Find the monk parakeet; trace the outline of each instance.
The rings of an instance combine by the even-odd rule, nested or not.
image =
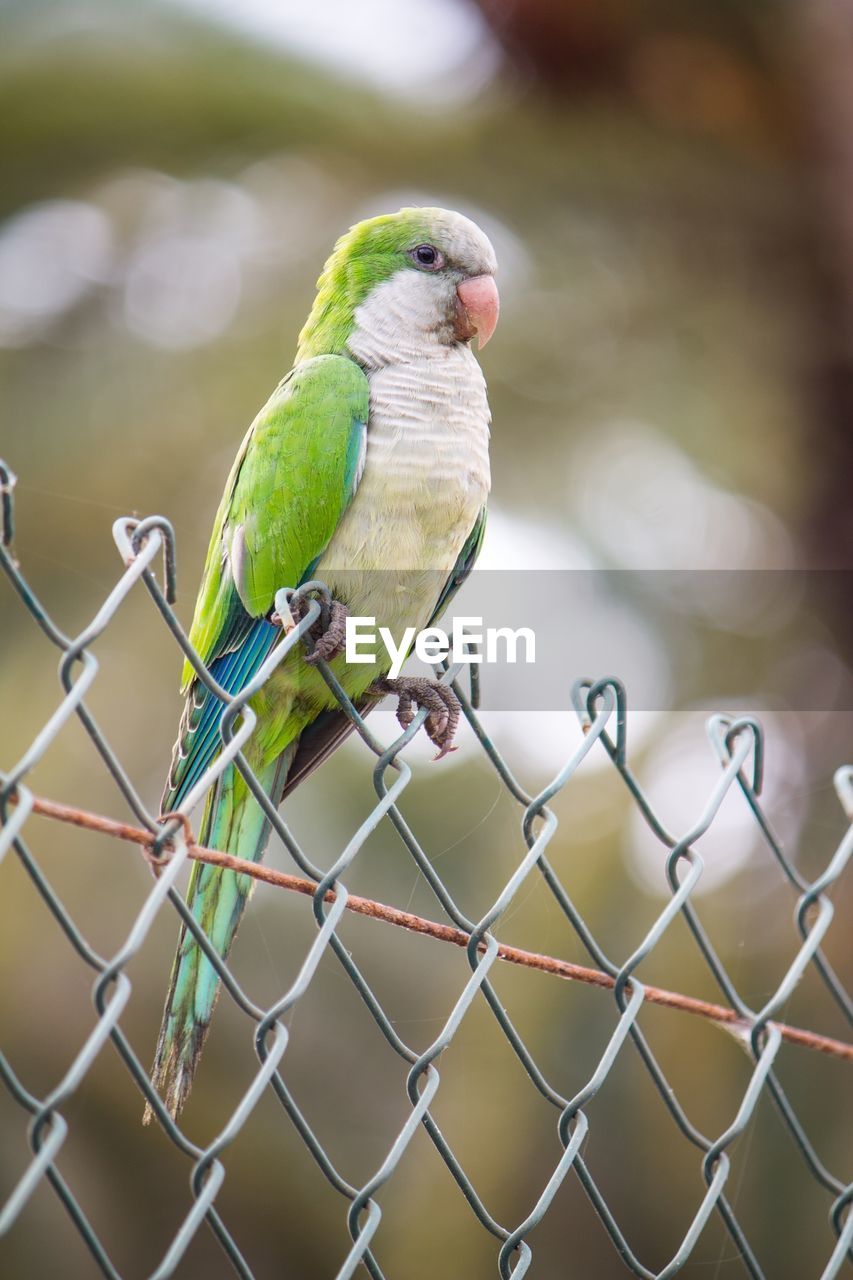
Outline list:
[[[230,473],[214,526],[190,635],[209,672],[232,695],[251,679],[283,634],[273,604],[278,589],[320,578],[340,606],[312,654],[329,660],[351,699],[366,707],[375,691],[397,693],[403,719],[411,718],[412,703],[430,708],[426,730],[444,753],[459,717],[451,691],[426,680],[384,680],[391,661],[348,665],[341,650],[341,607],[402,635],[408,626],[421,630],[438,618],[477,556],[482,540],[489,487],[489,413],[484,378],[469,344],[475,335],[482,346],[493,333],[498,317],[495,250],[481,229],[461,214],[436,208],[408,208],[358,223],[339,239],[319,278],[315,302],[298,340],[295,363],[249,428]],[[251,704],[259,722],[243,753],[275,805],[345,737],[349,723],[305,652],[292,650]],[[151,1078],[174,1116],[187,1100],[220,984],[213,967],[185,928],[179,939]],[[188,663],[182,677],[186,702],[162,806],[164,814],[177,808],[221,748],[220,723],[224,705],[198,681]],[[263,857],[269,826],[239,772],[230,765],[207,796],[198,842],[250,860]],[[219,954],[227,958],[251,889],[250,878],[194,862],[187,903]]]

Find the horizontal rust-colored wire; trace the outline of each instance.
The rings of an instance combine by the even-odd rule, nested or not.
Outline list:
[[[109,836],[150,849],[153,839],[150,832],[113,819],[40,797],[33,796],[32,812],[41,816]],[[371,899],[349,894],[345,905],[347,910],[461,947],[467,946],[470,937],[466,932]],[[313,897],[317,886],[313,881],[197,844],[194,840],[188,841],[188,856],[196,860],[229,869],[282,889]],[[600,970],[503,944],[498,944],[498,957],[503,961],[552,974],[562,978],[609,989],[615,986],[614,978]],[[648,1003],[681,1010],[723,1025],[735,1034],[748,1034],[749,1024],[730,1008],[659,987],[646,985],[643,990]],[[845,1060],[853,1061],[853,1044],[808,1030],[777,1022],[773,1024],[787,1042]],[[324,897],[328,901],[335,901],[335,891],[329,890]],[[485,951],[485,942],[478,948]]]

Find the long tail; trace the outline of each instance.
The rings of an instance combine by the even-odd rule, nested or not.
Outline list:
[[[172,1117],[176,1119],[188,1097],[206,1038],[221,984],[215,969],[184,925],[179,936],[151,1077]],[[232,765],[223,774],[218,785],[208,796],[198,840],[200,844],[255,861],[261,860],[269,837],[269,822]],[[227,958],[254,883],[253,878],[195,861],[187,890],[187,903],[220,957]],[[275,805],[280,800],[295,744],[278,760],[256,775]],[[154,1112],[147,1103],[142,1122],[149,1123]]]

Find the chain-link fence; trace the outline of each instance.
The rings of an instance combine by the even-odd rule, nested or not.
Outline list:
[[[853,853],[852,825],[814,882],[807,883],[775,834],[760,801],[764,747],[761,724],[754,718],[711,717],[707,729],[721,768],[693,829],[676,835],[665,828],[629,765],[626,753],[626,693],[618,678],[576,681],[572,700],[585,734],[571,757],[538,796],[525,793],[478,719],[476,683],[466,697],[453,666],[442,675],[455,689],[480,748],[517,807],[517,822],[506,834],[519,848],[515,869],[480,920],[466,918],[399,806],[412,775],[405,750],[423,724],[425,711],[389,745],[377,739],[326,665],[319,669],[375,758],[373,807],[337,857],[321,868],[270,805],[240,753],[256,722],[250,699],[321,614],[324,593],[316,591],[303,621],[279,643],[251,683],[236,697],[229,697],[208,675],[175,616],[175,539],[170,522],[160,517],[117,520],[113,535],[126,568],[88,626],[76,636],[65,635],[34,594],[13,552],[13,475],[0,463],[2,514],[0,560],[19,602],[60,654],[61,700],[18,761],[0,775],[0,860],[13,853],[80,960],[94,972],[95,1025],[54,1088],[38,1097],[4,1054],[0,1074],[27,1128],[32,1158],[6,1193],[0,1220],[4,1233],[26,1213],[38,1188],[49,1183],[86,1245],[95,1271],[114,1279],[129,1272],[119,1269],[88,1217],[73,1178],[59,1169],[69,1129],[68,1105],[108,1042],[190,1169],[192,1204],[150,1277],[174,1276],[197,1233],[207,1227],[238,1276],[253,1277],[251,1241],[238,1243],[217,1201],[226,1176],[226,1153],[264,1096],[274,1095],[302,1142],[302,1152],[340,1196],[352,1242],[336,1273],[341,1280],[361,1271],[382,1277],[382,1202],[416,1134],[426,1132],[474,1218],[493,1239],[498,1274],[518,1280],[535,1264],[535,1235],[567,1179],[580,1183],[626,1271],[644,1278],[673,1276],[690,1260],[710,1219],[720,1220],[744,1275],[769,1276],[735,1208],[731,1191],[732,1147],[754,1119],[760,1099],[769,1098],[799,1157],[799,1176],[821,1189],[830,1225],[810,1242],[814,1276],[837,1277],[853,1251],[853,1185],[825,1165],[777,1072],[780,1046],[798,1044],[798,1071],[808,1073],[817,1052],[851,1062],[853,1046],[777,1020],[798,982],[810,972],[849,1022],[853,1004],[821,947],[834,914],[828,894]],[[300,872],[294,876],[196,848],[182,812],[161,821],[148,807],[85,701],[99,673],[92,645],[108,629],[130,593],[143,589],[151,597],[151,626],[163,623],[205,684],[226,702],[220,755],[186,801],[192,805],[234,760]],[[121,1024],[133,989],[127,972],[168,902],[202,947],[245,1020],[258,1059],[255,1076],[213,1141],[201,1147],[167,1114]],[[407,1115],[370,1178],[358,1184],[333,1158],[326,1138],[300,1107],[288,1081],[288,1015],[305,995],[327,955],[335,958],[406,1074]],[[535,1092],[552,1108],[556,1135],[551,1173],[530,1190],[528,1210],[521,1221],[498,1220],[434,1115],[442,1080],[437,1063],[474,1007],[488,1009]],[[659,845],[672,895],[639,945],[620,960],[608,956],[548,857],[558,820],[549,805],[592,750],[603,751]],[[695,1213],[677,1228],[682,1240],[666,1265],[655,1268],[638,1253],[585,1157],[592,1105],[618,1061],[651,1080],[675,1129],[695,1152]],[[742,792],[767,856],[767,872],[788,881],[793,909],[791,961],[757,1009],[743,997],[698,915],[694,891],[704,865],[694,845],[714,822],[729,791]],[[317,931],[294,980],[271,1005],[255,1004],[211,946],[174,885],[189,857],[230,865],[287,890],[311,894]],[[136,843],[156,873],[142,908],[115,954],[101,956],[83,932],[32,852],[26,825],[35,813]],[[465,948],[470,974],[430,1044],[406,1042],[340,935],[341,919],[349,910]],[[510,1017],[493,983],[499,960],[598,986],[598,1000],[616,1002],[610,1035],[583,1087],[567,1097],[553,1071],[544,1069]],[[703,1133],[688,1114],[638,1023],[640,1010],[652,1003],[670,1007],[669,1018],[705,1018],[733,1032],[750,1056],[749,1078],[735,1113],[721,1133]],[[26,781],[71,718],[78,717],[135,821],[130,826],[35,795]],[[347,893],[345,880],[378,825],[390,823],[435,898],[437,920]],[[499,942],[500,926],[525,885],[540,877],[568,933],[588,953],[588,967]],[[637,974],[678,918],[687,926],[684,945],[698,950],[723,1000],[720,1005],[645,984]],[[853,823],[853,769],[837,772],[834,785],[847,817]],[[165,567],[162,587],[154,571],[161,557]],[[575,1274],[567,1244],[565,1275]],[[116,1158],[106,1144],[99,1157]],[[443,1274],[458,1275],[451,1260]]]

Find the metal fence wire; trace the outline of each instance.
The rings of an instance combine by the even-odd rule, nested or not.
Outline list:
[[[802,1172],[825,1192],[830,1228],[814,1242],[815,1276],[835,1277],[853,1254],[853,1187],[824,1166],[778,1077],[774,1061],[786,1037],[850,1060],[853,1046],[784,1026],[775,1020],[804,973],[811,967],[848,1021],[853,1017],[852,1001],[820,948],[834,914],[827,894],[853,853],[853,824],[815,882],[804,882],[761,809],[763,731],[757,719],[712,716],[707,727],[721,770],[695,827],[677,837],[665,829],[634,775],[626,757],[626,693],[619,679],[577,680],[572,696],[584,733],[579,748],[538,796],[525,794],[478,719],[476,687],[466,697],[456,667],[444,667],[485,756],[518,806],[518,865],[482,919],[469,920],[454,900],[398,806],[412,775],[405,751],[425,719],[424,711],[389,745],[376,739],[327,666],[319,664],[324,678],[374,756],[375,806],[328,869],[317,867],[264,795],[240,753],[256,722],[249,701],[286,654],[314,624],[323,605],[323,589],[314,590],[306,617],[277,647],[240,696],[230,697],[208,675],[175,616],[175,536],[163,517],[117,520],[113,534],[125,568],[90,624],[78,636],[65,635],[33,593],[12,550],[14,475],[0,462],[0,563],[29,616],[60,652],[61,702],[18,761],[0,775],[0,861],[13,852],[81,960],[94,971],[95,1025],[59,1082],[46,1096],[36,1096],[1,1054],[0,1078],[28,1121],[32,1158],[1,1208],[0,1233],[11,1228],[43,1181],[52,1186],[104,1277],[121,1277],[57,1161],[70,1129],[62,1111],[109,1041],[170,1139],[189,1162],[192,1204],[150,1280],[173,1276],[196,1233],[207,1224],[237,1275],[250,1280],[253,1268],[216,1207],[228,1148],[265,1092],[272,1091],[313,1159],[345,1203],[352,1244],[336,1275],[343,1280],[363,1270],[380,1280],[382,1195],[419,1128],[424,1128],[482,1228],[494,1237],[497,1268],[504,1280],[520,1280],[532,1266],[534,1229],[548,1213],[560,1185],[571,1176],[580,1182],[626,1271],[646,1280],[664,1280],[684,1267],[712,1215],[719,1215],[747,1276],[766,1276],[727,1195],[732,1146],[750,1123],[760,1099],[768,1095],[802,1158]],[[223,750],[187,801],[192,804],[234,760],[301,873],[302,881],[261,868],[255,874],[312,893],[317,933],[291,986],[267,1009],[253,1003],[211,946],[174,886],[188,857],[197,856],[188,822],[181,811],[162,821],[148,809],[86,703],[99,667],[92,649],[130,593],[142,589],[202,681],[228,704],[222,723]],[[204,949],[231,998],[251,1022],[258,1065],[252,1082],[214,1140],[202,1149],[168,1115],[122,1029],[121,1017],[133,990],[126,970],[168,902]],[[334,955],[388,1044],[407,1069],[408,1115],[371,1179],[357,1186],[336,1165],[287,1086],[288,1014],[307,991],[325,954]],[[484,1001],[536,1091],[553,1107],[557,1136],[553,1170],[543,1186],[531,1189],[529,1212],[520,1223],[496,1220],[430,1112],[442,1082],[437,1063],[475,1003]],[[425,1049],[403,1041],[336,930],[347,908],[382,914],[346,892],[347,873],[379,823],[391,823],[432,892],[445,920],[431,924],[386,907],[386,917],[465,946],[471,973],[438,1034]],[[639,946],[625,960],[610,959],[594,936],[547,857],[558,821],[548,806],[590,751],[603,749],[663,850],[671,896]],[[589,1106],[622,1054],[650,1076],[676,1128],[697,1151],[696,1210],[672,1259],[655,1272],[638,1257],[584,1158]],[[585,1086],[570,1098],[540,1068],[496,994],[489,975],[498,959],[520,959],[497,940],[502,918],[530,877],[542,877],[565,922],[591,957],[590,970],[538,955],[527,961],[607,987],[598,998],[615,1000],[613,1032]],[[713,822],[728,791],[742,791],[765,846],[792,890],[796,955],[763,1006],[755,1010],[743,999],[701,922],[691,895],[703,866],[694,844]],[[637,972],[679,916],[722,993],[723,1005],[694,1009],[727,1024],[751,1055],[750,1079],[730,1124],[714,1137],[701,1132],[686,1114],[637,1021],[645,1001],[666,995],[643,984]],[[34,812],[66,818],[137,841],[158,872],[131,929],[114,956],[101,956],[82,933],[26,842],[27,818]],[[136,829],[40,801],[25,783],[66,722],[77,716],[136,821]],[[836,772],[836,790],[847,817],[853,823],[853,768]],[[154,572],[163,559],[164,586]]]

